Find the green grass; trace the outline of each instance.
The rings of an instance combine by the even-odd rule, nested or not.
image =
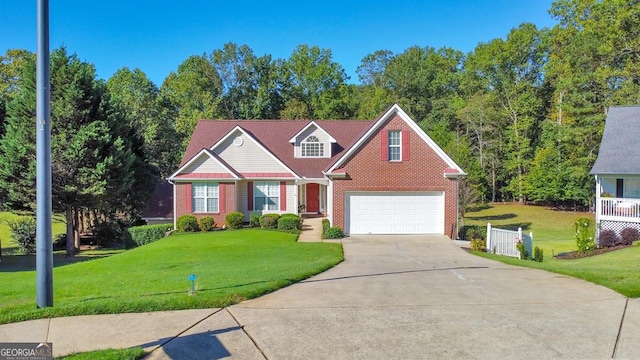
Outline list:
[[[579,217],[585,217],[594,219],[594,214],[590,213],[553,210],[545,207],[517,204],[493,204],[488,207],[475,212],[467,212],[465,218],[465,225],[476,225],[485,227],[489,222],[494,227],[516,231],[520,226],[526,234],[533,232],[533,244],[544,250],[545,257],[562,252],[577,250],[574,236],[574,220]]]
[[[627,248],[591,257],[570,260],[550,259],[546,258],[542,263],[479,252],[473,252],[474,254],[499,261],[508,264],[540,269],[578,278],[604,286],[628,297],[635,298],[640,297],[640,245]]]
[[[88,314],[137,312],[199,308],[223,307],[270,292],[323,271],[343,260],[342,245],[327,243],[297,243],[295,234],[260,230],[240,230],[205,233],[178,234],[147,245],[104,258],[56,267],[53,274],[54,298],[54,307],[35,309],[35,271],[4,271],[0,262],[0,324],[31,319]],[[189,295],[190,285],[188,278],[190,274],[196,274],[196,295]]]
[[[100,350],[88,352],[74,354],[62,357],[55,359],[64,360],[135,360],[142,359],[146,354],[143,349],[136,347],[137,348],[119,349],[114,349]]]
[[[18,214],[10,212],[0,212],[0,238],[3,254],[4,255],[12,254],[16,252],[18,248],[18,244],[11,238],[11,232],[8,224],[10,221],[14,221],[22,217],[28,216],[33,217],[34,215],[30,213]],[[54,215],[52,221],[52,230],[54,235],[66,232],[66,224],[63,216],[59,215]]]
[[[587,217],[593,219],[594,215],[590,213],[559,211],[537,206],[514,204],[494,204],[486,208],[466,213],[465,225],[474,225],[485,226],[489,222],[496,227],[512,230],[522,227],[523,231],[533,231],[533,247],[537,246],[544,250],[544,259],[542,263],[480,252],[472,252],[480,256],[500,261],[507,264],[536,268],[575,277],[607,287],[623,295],[630,297],[640,297],[640,243],[633,247],[584,258],[569,260],[554,259],[551,254],[561,252],[577,250],[576,243],[574,237],[574,220],[578,217]]]

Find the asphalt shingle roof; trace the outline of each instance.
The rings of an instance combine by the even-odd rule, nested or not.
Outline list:
[[[294,158],[294,146],[289,141],[292,137],[311,122],[310,120],[201,120],[197,124],[180,166],[183,165],[204,148],[209,149],[238,125],[253,137],[299,176],[310,178],[324,178],[323,172],[332,164],[363,135],[375,122],[359,120],[318,120],[314,122],[336,139],[337,143],[333,145],[333,156],[329,158]]]
[[[640,106],[616,106],[609,109],[606,120],[605,127],[597,159],[590,174],[640,174]]]

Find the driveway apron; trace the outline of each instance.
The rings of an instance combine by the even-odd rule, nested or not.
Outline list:
[[[230,307],[229,311],[267,359],[349,359],[518,358],[539,359],[558,358],[603,359],[612,357],[620,340],[618,334],[627,299],[606,288],[565,276],[538,270],[510,266],[468,254],[444,236],[352,236],[344,240],[345,261],[329,271],[271,294]],[[626,358],[624,353],[618,353],[618,358]]]

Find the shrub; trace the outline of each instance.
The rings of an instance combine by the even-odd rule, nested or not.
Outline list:
[[[185,232],[195,232],[199,231],[199,227],[197,218],[193,215],[188,214],[181,216],[180,216],[177,221],[177,230]]]
[[[199,224],[199,228],[201,231],[205,231],[205,232],[213,230],[215,227],[215,223],[214,219],[210,216],[205,216],[200,219]]]
[[[244,221],[244,214],[236,211],[237,212],[232,212],[226,215],[226,224],[229,229],[238,229],[242,228]]]
[[[526,260],[530,258],[530,254],[529,254],[525,245],[523,241],[518,241],[516,245],[517,250],[519,251],[521,261],[522,260]]]
[[[125,231],[119,222],[112,220],[105,220],[103,221],[97,221],[94,225],[92,229],[95,236],[95,241],[97,245],[103,246],[115,243],[123,244],[125,240]]]
[[[278,214],[265,214],[260,217],[260,224],[261,228],[266,229],[276,229],[278,224],[278,221],[280,217]]]
[[[481,238],[472,238],[471,241],[471,249],[475,251],[486,251],[486,240],[485,240]]]
[[[536,246],[534,249],[534,255],[533,260],[537,262],[543,262],[543,250]]]
[[[475,225],[471,225],[473,226],[468,226],[465,233],[465,239],[469,240],[469,239],[473,240],[474,239],[486,239],[486,229],[483,227]]]
[[[125,246],[128,248],[145,245],[165,237],[167,232],[167,231],[171,230],[172,226],[171,224],[158,224],[156,225],[145,225],[141,226],[129,227],[126,231],[126,239]]]
[[[324,235],[326,235],[324,237],[328,239],[339,239],[344,237],[344,234],[341,228],[337,226],[333,226],[328,228]]]
[[[61,250],[65,250],[66,248],[66,233],[59,233],[61,234],[54,235],[52,239],[53,244],[53,249],[54,251]]]
[[[260,212],[257,212],[255,211],[250,214],[250,226],[253,227],[259,227],[260,225],[260,216],[261,216]]]
[[[19,251],[24,254],[34,254],[36,249],[36,220],[32,218],[20,218],[16,220],[8,222],[13,240],[17,242],[19,247]]]
[[[619,241],[618,235],[615,231],[607,229],[600,231],[599,235],[598,242],[599,247],[604,248],[612,247],[616,245]]]
[[[578,252],[583,253],[587,251],[591,251],[595,249],[596,245],[593,237],[594,231],[593,220],[586,218],[578,218],[574,220],[575,235],[574,235],[576,242]]]
[[[289,231],[294,230],[302,230],[302,219],[296,215],[290,214],[292,215],[285,214],[280,217],[277,222],[277,228],[280,230],[285,230]]]
[[[640,232],[638,229],[630,227],[626,227],[628,228],[623,229],[620,234],[621,244],[626,245],[630,245],[635,241],[640,240]]]
[[[266,229],[276,229],[278,221],[274,218],[269,216],[265,217],[261,217],[260,222],[261,228]]]
[[[324,218],[321,222],[322,222],[323,234],[330,228],[330,221],[328,219]]]

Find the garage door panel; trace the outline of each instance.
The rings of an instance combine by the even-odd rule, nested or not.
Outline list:
[[[430,192],[410,193],[404,192],[393,193],[383,192],[363,193],[347,193],[346,232],[354,234],[424,234],[428,233],[439,234],[444,233],[444,194],[440,192]]]

